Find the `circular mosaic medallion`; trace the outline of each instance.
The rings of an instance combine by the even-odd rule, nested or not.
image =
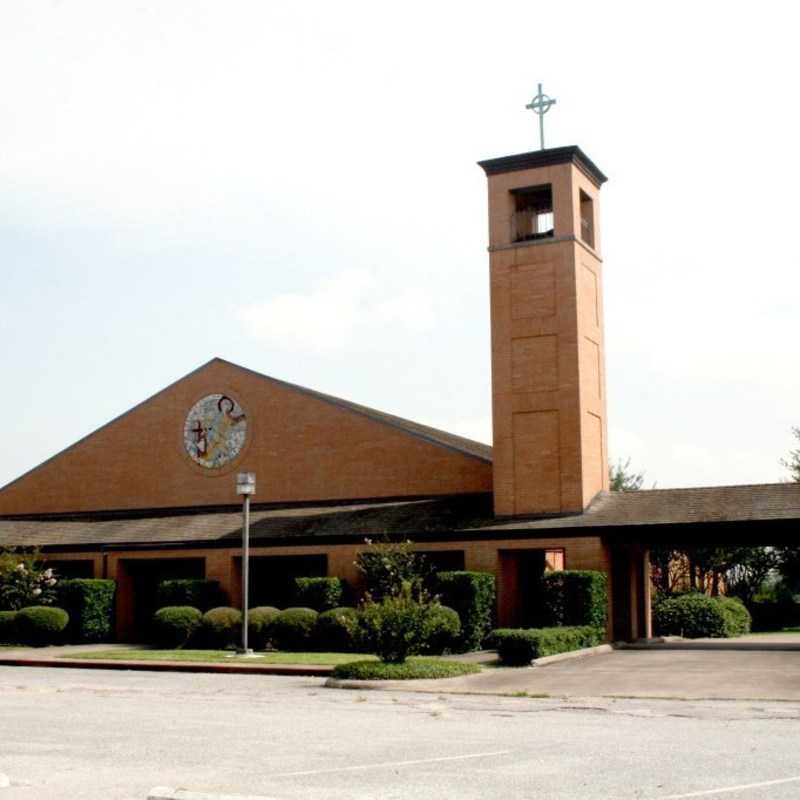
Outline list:
[[[184,427],[184,445],[188,454],[195,462],[208,469],[217,469],[232,461],[240,452],[245,442],[247,430],[247,419],[239,403],[226,394],[217,393],[205,396],[192,407],[187,416]]]

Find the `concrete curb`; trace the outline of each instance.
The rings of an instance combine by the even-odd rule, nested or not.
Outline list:
[[[265,796],[245,795],[237,795],[199,792],[195,792],[167,787],[155,787],[149,791],[147,800],[273,800]]]
[[[198,673],[273,675],[317,677],[329,677],[334,667],[318,665],[259,665],[193,662],[99,660],[81,659],[41,659],[19,658],[0,658],[0,666],[120,670]]]
[[[602,644],[597,646],[578,650],[570,651],[536,659],[532,663],[533,667],[544,666],[562,661],[575,659],[595,655],[605,654],[613,652],[615,648],[610,644]]]
[[[328,678],[323,685],[328,688],[347,689],[384,689],[397,691],[403,686],[407,685],[409,691],[418,691],[417,687],[422,680],[428,683],[436,682],[443,692],[447,691],[447,681],[461,679],[468,679],[475,676],[464,675],[451,678],[408,680],[401,681],[397,680],[361,680]],[[553,663],[596,655],[607,654],[613,652],[615,648],[610,644],[603,644],[594,647],[571,651],[535,659],[527,669],[546,666]],[[526,667],[519,668],[511,667],[499,667],[505,669],[526,669]],[[496,692],[487,692],[487,694],[503,694]],[[459,693],[470,693],[460,690]]]

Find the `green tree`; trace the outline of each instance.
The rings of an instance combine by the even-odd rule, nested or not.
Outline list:
[[[798,446],[790,451],[787,458],[780,459],[781,465],[786,468],[789,472],[792,480],[796,482],[800,482],[800,427],[792,427],[792,435],[797,442]]]
[[[377,602],[388,596],[394,596],[400,594],[406,584],[414,594],[418,594],[430,572],[430,568],[424,556],[414,552],[414,545],[412,541],[392,542],[387,539],[381,542],[375,542],[366,538],[367,549],[358,553],[355,564],[363,576],[367,593],[370,599]]]
[[[614,492],[627,492],[640,490],[645,478],[644,472],[635,472],[630,469],[630,457],[626,460],[618,459],[615,463],[609,464],[609,476],[610,490]]]

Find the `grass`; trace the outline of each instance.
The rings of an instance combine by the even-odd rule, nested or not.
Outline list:
[[[230,663],[236,661],[257,664],[290,664],[334,666],[352,661],[354,657],[352,653],[310,652],[288,652],[282,651],[258,653],[254,656],[245,658],[237,655],[231,650],[202,650],[182,649],[176,650],[154,649],[117,649],[113,650],[65,654],[58,657],[91,660],[125,660],[219,662]],[[377,660],[375,656],[366,655],[362,657],[369,663],[369,659]]]
[[[419,658],[410,658],[402,663],[385,663],[375,660],[362,660],[341,664],[334,669],[333,677],[339,679],[364,680],[391,680],[436,679],[453,677],[480,672],[480,667],[474,664],[442,660],[437,658]]]
[[[781,629],[765,631],[752,631],[751,634],[754,635],[763,635],[786,634],[800,634],[800,627],[787,627]]]

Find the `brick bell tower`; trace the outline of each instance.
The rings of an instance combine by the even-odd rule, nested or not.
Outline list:
[[[604,342],[602,307],[602,264],[598,221],[599,189],[607,179],[577,146],[548,149],[479,162],[488,177],[492,355],[494,511],[497,516],[564,514],[584,511],[597,493],[608,488]]]

